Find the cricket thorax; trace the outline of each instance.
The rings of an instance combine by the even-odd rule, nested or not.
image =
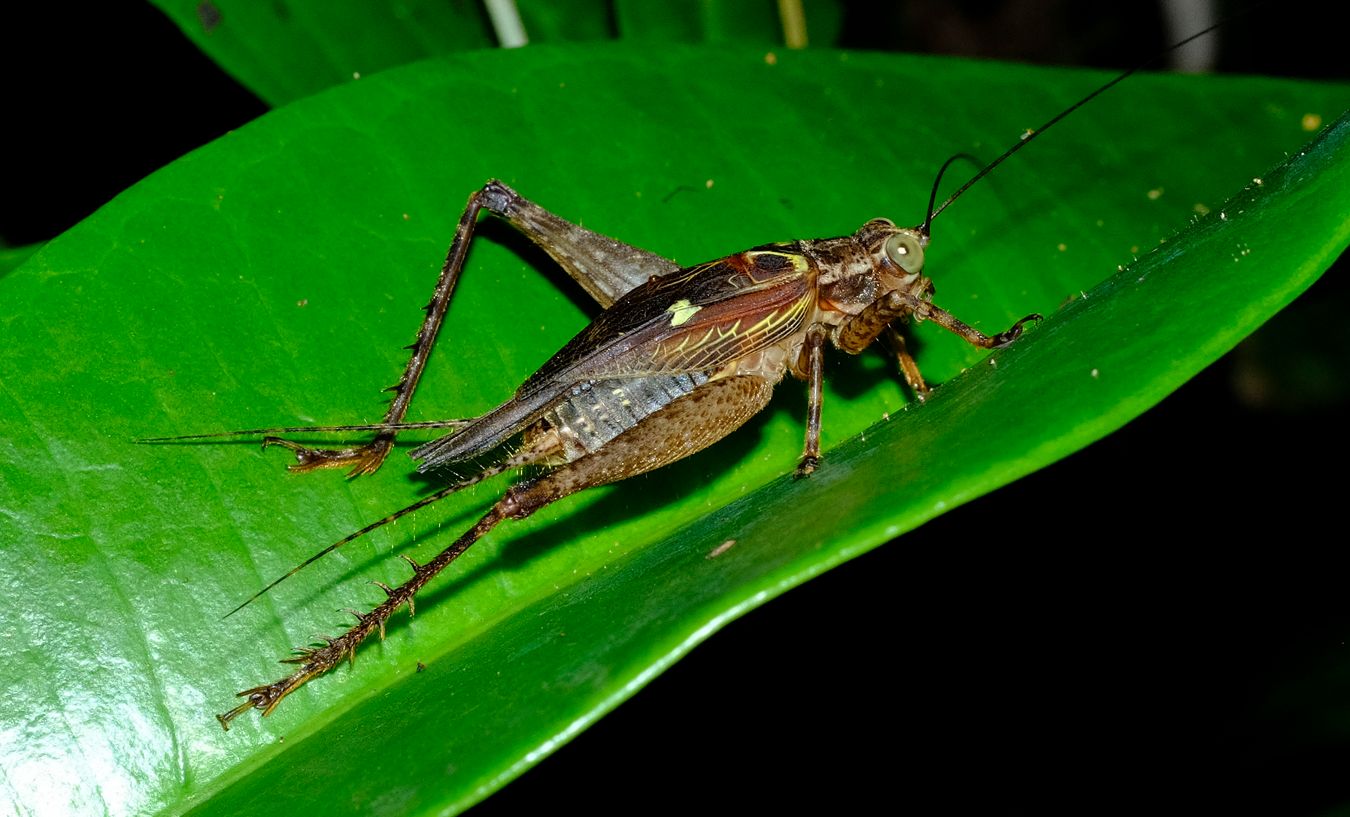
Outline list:
[[[890,292],[906,292],[921,298],[932,293],[931,282],[922,275],[922,254],[928,238],[916,230],[899,228],[887,219],[875,219],[866,223],[852,236],[802,242],[802,248],[818,268],[818,308],[822,323],[837,325],[858,314]]]

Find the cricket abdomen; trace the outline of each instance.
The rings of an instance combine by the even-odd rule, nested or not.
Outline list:
[[[559,466],[536,479],[519,483],[510,489],[494,509],[504,517],[521,519],[549,503],[586,488],[607,484],[649,471],[696,453],[731,433],[764,408],[772,394],[774,383],[761,377],[735,375],[709,381],[657,411],[650,420],[616,436],[600,450]]]

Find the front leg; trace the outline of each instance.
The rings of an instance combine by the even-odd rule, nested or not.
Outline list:
[[[1033,313],[1019,320],[1011,328],[993,336],[985,335],[939,307],[910,293],[896,290],[885,293],[883,297],[869,305],[861,312],[835,329],[835,345],[849,354],[858,354],[884,332],[893,321],[911,314],[916,321],[929,320],[958,335],[973,345],[987,349],[1001,348],[1010,344],[1020,336],[1026,323],[1041,321],[1043,316]]]
[[[896,356],[903,376],[918,402],[923,403],[931,390],[924,380],[902,334],[893,324],[898,321],[904,321],[911,315],[917,320],[931,320],[975,345],[987,349],[1000,348],[1009,344],[1019,337],[1026,323],[1041,320],[1042,316],[1034,313],[1023,318],[1006,331],[990,337],[959,320],[946,311],[908,293],[893,291],[869,305],[861,312],[836,328],[834,342],[842,351],[857,355],[879,337],[884,337]]]

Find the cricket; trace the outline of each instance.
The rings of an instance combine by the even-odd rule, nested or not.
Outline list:
[[[293,472],[345,468],[351,477],[372,474],[384,464],[402,431],[440,429],[445,434],[409,451],[419,473],[444,472],[449,466],[471,473],[323,548],[243,602],[232,614],[329,553],[395,520],[503,472],[525,469],[532,475],[513,483],[477,521],[424,565],[404,556],[412,575],[396,587],[376,582],[386,598],[366,611],[351,611],[357,622],[344,633],[294,650],[290,675],[240,692],[243,702],[216,717],[223,728],[251,708],[267,716],[292,692],[347,660],[372,633],[383,637],[387,621],[403,607],[412,615],[417,592],[499,524],[524,518],[576,492],[626,479],[683,459],[721,440],[766,407],[775,386],[789,374],[807,384],[804,442],[794,476],[802,480],[823,466],[820,443],[826,347],[856,356],[878,342],[892,355],[909,389],[919,402],[930,392],[901,332],[906,323],[930,321],[984,350],[1013,344],[1040,315],[1031,313],[1000,333],[986,335],[934,303],[935,286],[923,263],[935,218],[986,175],[1077,109],[1149,64],[1152,59],[1114,77],[1018,140],[937,205],[942,176],[958,161],[980,162],[962,153],[947,160],[938,171],[923,220],[915,227],[900,227],[887,218],[873,218],[848,236],[764,244],[689,267],[569,222],[494,179],[469,196],[409,355],[380,424],[267,428],[146,439],[140,442],[161,443],[229,436],[262,436],[263,447],[282,446],[294,454]],[[404,420],[466,263],[479,217],[485,212],[506,222],[546,252],[603,310],[594,321],[545,362],[497,407],[476,418],[413,423]],[[341,448],[310,448],[280,434],[374,431],[369,443]],[[1213,25],[1173,45],[1167,53],[1215,29]]]

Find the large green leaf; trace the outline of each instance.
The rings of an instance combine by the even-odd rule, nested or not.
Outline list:
[[[196,46],[239,81],[271,105],[279,105],[374,72],[427,57],[498,45],[484,0],[455,0],[451,2],[357,0],[346,2],[299,0],[258,3],[247,0],[152,0]],[[777,6],[770,2],[747,3],[742,0],[669,0],[659,3],[623,0],[551,0],[516,4],[524,32],[532,44],[605,40],[616,36],[655,44],[729,42],[781,45],[785,37]],[[819,44],[834,41],[841,24],[841,12],[834,0],[808,0],[803,4],[811,38]]]
[[[450,2],[281,2],[261,3],[224,0],[153,0],[156,4],[197,46],[237,80],[270,104],[278,105],[379,70],[430,56],[497,45],[482,0],[454,0]]]
[[[492,175],[565,216],[688,263],[767,241],[847,233],[870,216],[919,221],[933,169],[954,150],[993,153],[1100,81],[1101,76],[1000,65],[851,54],[744,54],[617,49],[486,53],[409,67],[281,109],[154,174],[0,280],[5,332],[0,347],[0,505],[7,515],[0,573],[9,603],[0,680],[16,702],[0,715],[4,796],[19,813],[429,812],[468,805],[518,775],[730,618],[820,571],[1110,432],[1178,386],[1302,290],[1347,245],[1345,124],[1284,170],[1269,171],[1306,140],[1305,115],[1336,116],[1348,88],[1255,79],[1134,78],[1030,147],[938,219],[928,263],[942,306],[991,331],[1033,310],[1049,320],[993,359],[923,325],[919,360],[940,388],[926,406],[911,410],[880,356],[833,361],[825,411],[827,463],[809,482],[787,480],[801,445],[802,387],[788,382],[769,410],[715,449],[646,477],[568,500],[494,533],[421,597],[415,624],[397,621],[384,644],[290,697],[269,720],[242,718],[227,735],[213,721],[238,689],[275,678],[284,648],[345,625],[335,608],[368,606],[379,594],[364,582],[403,578],[396,551],[426,558],[496,496],[504,479],[443,502],[334,555],[230,620],[220,614],[315,549],[429,490],[396,462],[373,478],[292,477],[251,445],[132,446],[133,437],[266,425],[374,420],[383,412],[378,390],[394,380],[465,196]],[[584,323],[589,309],[536,252],[486,224],[413,412],[420,418],[470,415],[491,407]]]

